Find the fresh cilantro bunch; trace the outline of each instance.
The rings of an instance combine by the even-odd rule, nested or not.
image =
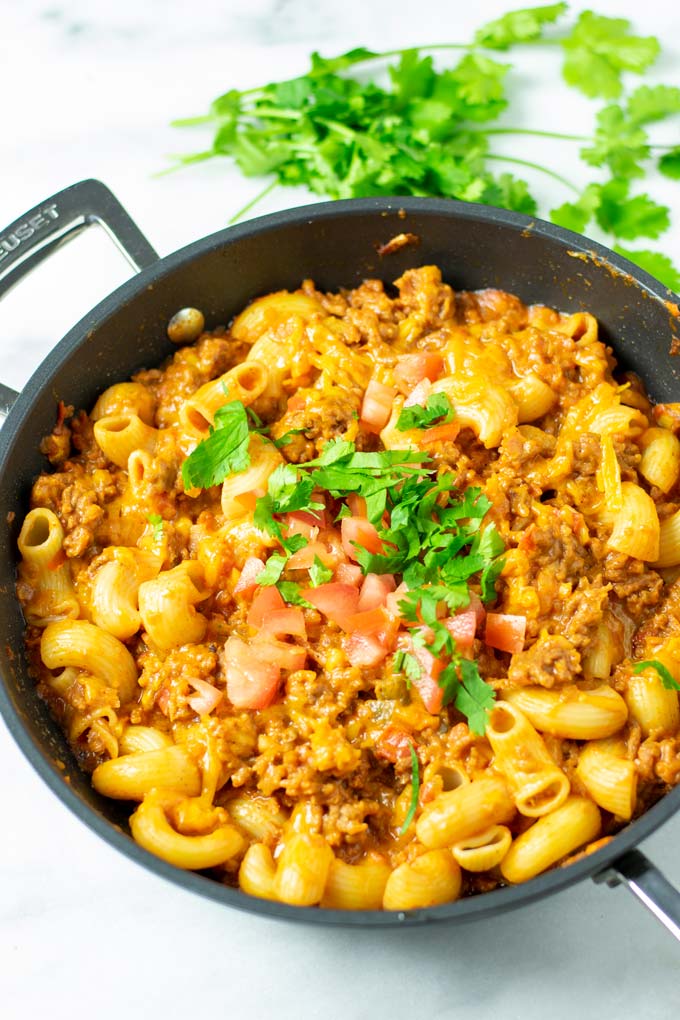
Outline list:
[[[526,181],[508,172],[495,173],[493,163],[505,162],[547,173],[577,195],[550,212],[553,221],[581,232],[594,222],[617,250],[678,291],[680,274],[667,256],[654,251],[623,248],[619,242],[658,237],[670,224],[670,211],[645,193],[632,193],[632,181],[645,175],[652,162],[667,177],[680,180],[680,145],[651,146],[647,126],[680,113],[680,88],[644,85],[625,96],[625,74],[644,74],[657,59],[661,47],[656,37],[633,35],[629,21],[583,10],[568,28],[554,27],[569,11],[563,2],[512,11],[478,29],[471,43],[453,43],[378,53],[360,47],[330,59],[313,52],[307,74],[246,90],[231,89],[214,101],[208,115],[173,122],[179,126],[211,123],[215,128],[211,148],[176,158],[179,166],[217,157],[231,157],[246,176],[273,176],[266,188],[231,220],[239,219],[272,187],[305,185],[314,193],[332,198],[384,195],[431,195],[495,205],[532,215],[539,211]],[[594,99],[615,100],[598,111],[592,137],[565,136],[542,128],[495,126],[510,104],[507,88],[513,66],[491,55],[527,45],[551,46],[561,51],[563,81]],[[580,151],[584,162],[610,176],[579,189],[553,169],[516,156],[501,155],[492,149],[495,135],[532,135],[586,143]],[[451,67],[436,69],[429,50],[460,51]]]

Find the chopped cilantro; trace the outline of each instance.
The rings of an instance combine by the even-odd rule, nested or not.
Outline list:
[[[298,583],[291,581],[279,581],[276,586],[285,601],[290,604],[299,606],[310,609],[314,608],[311,604],[301,596],[301,587]]]
[[[323,564],[318,555],[315,555],[313,564],[309,569],[309,575],[312,586],[315,587],[330,581],[333,575],[333,570]]]
[[[185,490],[209,487],[220,484],[228,475],[242,472],[250,466],[250,459],[248,451],[249,439],[248,417],[243,404],[238,401],[232,401],[217,409],[208,437],[200,442],[182,465],[182,478]]]
[[[283,448],[291,443],[296,435],[303,434],[305,429],[297,428],[289,430],[277,439],[272,440],[275,446],[279,449]]]
[[[261,586],[269,586],[276,585],[282,574],[288,559],[288,555],[273,553],[268,559],[264,568],[257,576],[257,584]]]
[[[158,543],[162,540],[164,524],[162,516],[156,513],[148,513],[147,518],[148,522],[152,525],[154,542]]]
[[[428,396],[424,406],[414,405],[403,408],[396,423],[397,431],[406,431],[412,429],[424,429],[437,422],[444,424],[450,422],[454,416],[454,410],[447,395],[443,393],[436,393]]]
[[[411,797],[408,811],[403,823],[399,831],[399,835],[403,836],[409,828],[414,818],[417,809],[420,786],[419,763],[418,758],[412,743],[409,745],[411,761]]]
[[[665,665],[658,660],[646,660],[636,663],[633,667],[633,673],[638,674],[647,668],[653,668],[659,676],[665,689],[671,690],[680,691],[680,684],[675,680],[670,672]]]

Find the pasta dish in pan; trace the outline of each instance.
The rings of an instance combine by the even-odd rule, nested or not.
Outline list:
[[[391,289],[375,279],[338,294],[322,293],[312,284],[258,298],[227,326],[205,331],[201,312],[187,308],[170,322],[169,337],[181,346],[164,367],[147,369],[101,393],[89,414],[60,405],[57,425],[42,447],[54,470],[37,478],[19,540],[18,594],[26,617],[28,654],[38,685],[99,794],[131,802],[130,833],[142,847],[180,868],[202,870],[246,893],[299,906],[406,911],[521,882],[598,846],[680,780],[680,439],[680,404],[652,405],[638,377],[620,373],[590,313],[562,314],[497,290],[454,293],[433,265],[407,271]]]

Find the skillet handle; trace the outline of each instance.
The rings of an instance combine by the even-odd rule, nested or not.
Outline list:
[[[642,852],[635,849],[629,851],[614,861],[606,871],[595,877],[596,883],[604,882],[611,888],[623,883],[644,904],[678,941],[680,941],[680,893]]]
[[[38,205],[0,232],[0,299],[19,281],[61,245],[94,224],[101,225],[137,272],[151,265],[160,258],[112,192],[100,181],[90,179],[72,185]],[[18,395],[13,389],[0,383],[0,425],[4,420]]]

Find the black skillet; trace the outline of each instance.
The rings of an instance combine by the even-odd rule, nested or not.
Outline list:
[[[441,266],[445,279],[458,289],[494,287],[516,293],[526,303],[541,303],[565,311],[588,310],[596,315],[620,362],[641,374],[656,401],[680,400],[680,364],[674,354],[680,332],[676,296],[643,271],[590,240],[544,222],[502,210],[452,201],[408,198],[350,200],[288,210],[220,231],[161,260],[113,195],[98,181],[86,181],[68,188],[30,211],[0,235],[0,296],[60,244],[94,222],[104,227],[139,272],[83,318],[44,360],[20,395],[0,384],[0,405],[7,417],[0,433],[0,532],[0,593],[2,609],[0,709],[19,747],[55,794],[88,826],[130,858],[171,881],[223,903],[264,915],[319,924],[389,927],[484,917],[531,902],[588,877],[614,885],[624,882],[680,940],[680,895],[636,847],[680,808],[680,785],[596,852],[566,868],[554,870],[524,884],[433,908],[404,912],[349,912],[294,907],[248,897],[201,874],[180,871],[146,852],[130,839],[125,806],[99,796],[75,763],[63,735],[35,693],[22,650],[23,620],[14,592],[17,537],[33,478],[47,466],[38,451],[40,439],[53,429],[57,399],[88,409],[102,390],[142,367],[156,366],[173,351],[164,331],[170,316],[184,305],[203,309],[208,327],[227,322],[253,297],[282,288],[295,288],[308,276],[324,290],[355,286],[368,276],[391,281],[409,267],[429,263]],[[401,232],[416,235],[420,243],[380,256],[379,247]]]

